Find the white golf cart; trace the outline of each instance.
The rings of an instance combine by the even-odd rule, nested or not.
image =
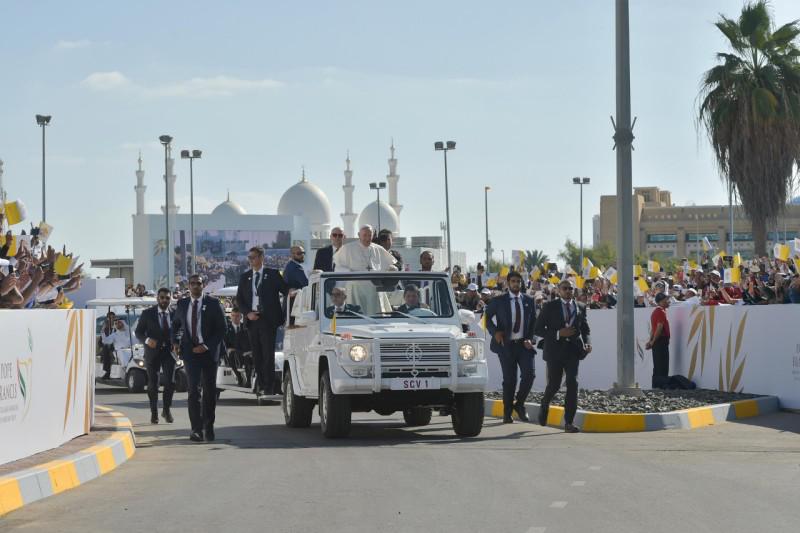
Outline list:
[[[266,401],[278,401],[281,397],[282,376],[284,359],[283,349],[284,327],[279,327],[276,335],[275,358],[275,374],[274,387],[270,394],[258,395],[255,371],[250,377],[251,387],[246,387],[237,377],[236,373],[230,366],[227,357],[223,355],[220,359],[220,363],[217,371],[216,390],[218,399],[223,390],[235,391],[255,395],[259,406]],[[236,296],[237,286],[229,286],[214,291],[211,295],[221,299],[227,320],[234,305],[228,305]],[[252,357],[251,352],[245,352],[244,357]],[[238,369],[240,375],[244,374],[244,369]]]
[[[112,362],[110,372],[110,379],[96,378],[96,382],[127,387],[129,391],[136,393],[143,392],[147,384],[147,374],[144,359],[144,346],[138,342],[133,333],[141,311],[156,304],[156,299],[151,297],[142,298],[114,298],[94,299],[87,302],[86,307],[98,309],[96,320],[96,376],[103,376],[102,348],[101,335],[107,313],[111,311],[115,313],[117,318],[125,322],[130,336],[131,347],[117,351],[112,351]],[[168,378],[175,382],[175,392],[186,392],[188,383],[182,360],[176,357],[176,364],[174,374]],[[162,372],[159,383],[163,384],[167,378]]]
[[[283,380],[283,408],[286,425],[290,427],[309,427],[314,407],[318,403],[321,430],[326,437],[344,437],[350,432],[352,412],[374,412],[386,416],[401,411],[408,426],[425,426],[431,421],[433,408],[450,411],[455,434],[471,438],[481,432],[484,414],[484,392],[489,377],[484,352],[484,339],[463,331],[462,325],[474,320],[474,313],[464,310],[458,312],[448,274],[424,272],[326,272],[312,274],[308,284],[296,298],[292,311],[293,323],[287,323]]]

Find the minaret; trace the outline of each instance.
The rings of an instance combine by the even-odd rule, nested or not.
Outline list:
[[[147,188],[143,181],[145,172],[142,168],[142,156],[140,150],[138,160],[138,169],[136,172],[137,183],[135,187],[136,195],[136,215],[144,215],[144,197],[146,189]]]
[[[398,190],[397,188],[399,179],[399,175],[396,174],[397,160],[395,157],[395,147],[392,139],[390,150],[390,159],[388,160],[389,168],[389,174],[386,176],[389,189],[389,204],[394,210],[398,216],[398,219],[403,206],[398,204]]]
[[[352,177],[353,173],[350,167],[351,161],[349,157],[349,151],[348,149],[346,161],[346,168],[344,172],[345,180],[345,184],[343,188],[345,199],[345,212],[341,214],[343,225],[343,230],[347,238],[355,237],[355,223],[357,216],[357,214],[353,212],[353,198],[354,186],[352,183]]]
[[[177,177],[174,173],[174,160],[171,156],[171,149],[167,161],[167,173],[164,177],[168,184],[169,190],[169,199],[170,203],[169,208],[169,213],[174,215],[178,213],[179,207],[175,203],[175,184]],[[161,208],[163,213],[165,212],[165,208],[162,204]]]

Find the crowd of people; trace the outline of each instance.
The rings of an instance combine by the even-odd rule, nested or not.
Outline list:
[[[4,213],[0,210],[0,229],[5,229],[5,233],[0,233],[0,309],[28,309],[32,308],[65,309],[72,308],[72,303],[66,294],[78,289],[81,284],[83,263],[75,265],[78,259],[67,253],[66,246],[60,252],[48,244],[42,234],[42,227],[48,228],[47,233],[52,229],[44,224],[39,227],[32,226],[27,232],[23,229],[18,234],[9,227]]]

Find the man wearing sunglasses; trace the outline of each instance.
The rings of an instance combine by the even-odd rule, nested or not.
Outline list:
[[[334,271],[333,256],[341,247],[344,241],[345,236],[343,231],[340,227],[336,227],[331,230],[330,236],[331,244],[318,250],[316,254],[313,269],[325,272],[330,272]]]
[[[290,247],[291,259],[285,266],[283,275],[286,283],[290,289],[301,289],[308,285],[308,279],[306,274],[302,265],[305,259],[305,251],[302,246],[297,245]]]
[[[579,362],[591,352],[590,331],[586,316],[586,306],[573,298],[574,288],[569,280],[563,280],[558,284],[559,298],[546,303],[538,317],[534,329],[537,336],[544,338],[544,349],[543,358],[547,365],[547,385],[539,412],[538,420],[541,425],[546,425],[550,402],[561,386],[562,378],[566,373],[566,391],[564,420],[566,433],[575,433],[580,430],[573,424],[577,406],[578,383],[577,378]]]
[[[158,408],[159,374],[162,370],[165,377],[163,395],[163,409],[161,415],[168,423],[173,423],[173,417],[170,411],[174,389],[173,376],[175,365],[175,360],[172,354],[171,331],[173,319],[170,308],[171,298],[170,289],[163,287],[158,290],[157,297],[157,305],[143,311],[137,323],[134,336],[144,345],[144,357],[147,370],[148,380],[147,388],[151,412],[151,424],[159,424]]]

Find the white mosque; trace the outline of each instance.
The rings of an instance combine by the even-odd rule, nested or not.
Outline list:
[[[355,238],[359,226],[369,224],[376,228],[391,230],[394,236],[394,247],[402,256],[408,270],[419,269],[419,255],[424,249],[433,252],[436,267],[444,268],[447,262],[446,245],[441,235],[401,237],[400,214],[403,208],[398,199],[397,157],[392,141],[386,179],[389,201],[372,201],[357,214],[354,209],[353,195],[355,188],[349,152],[345,161],[343,193],[345,212],[340,214],[340,221],[332,219],[330,202],[325,192],[309,180],[304,169],[299,181],[288,188],[280,198],[276,214],[249,214],[229,196],[209,214],[194,213],[194,228],[197,271],[208,274],[210,281],[219,285],[236,283],[235,276],[246,266],[245,253],[253,244],[265,247],[269,264],[282,268],[288,259],[288,248],[294,244],[303,245],[307,251],[306,265],[310,270],[317,249],[329,245],[329,233],[333,227],[340,226],[348,238]],[[164,285],[167,279],[179,280],[186,278],[192,255],[191,216],[174,203],[177,177],[174,172],[174,158],[168,157],[165,179],[169,190],[170,206],[161,206],[161,213],[145,213],[145,174],[140,154],[136,174],[136,212],[133,216],[133,259],[92,260],[92,268],[110,268],[110,277],[125,277],[129,283],[141,283],[150,288]],[[463,252],[452,251],[454,264],[465,266],[466,258]],[[168,213],[170,242],[165,243],[166,225],[164,213]],[[175,250],[174,259],[169,262],[165,253],[167,249]]]

